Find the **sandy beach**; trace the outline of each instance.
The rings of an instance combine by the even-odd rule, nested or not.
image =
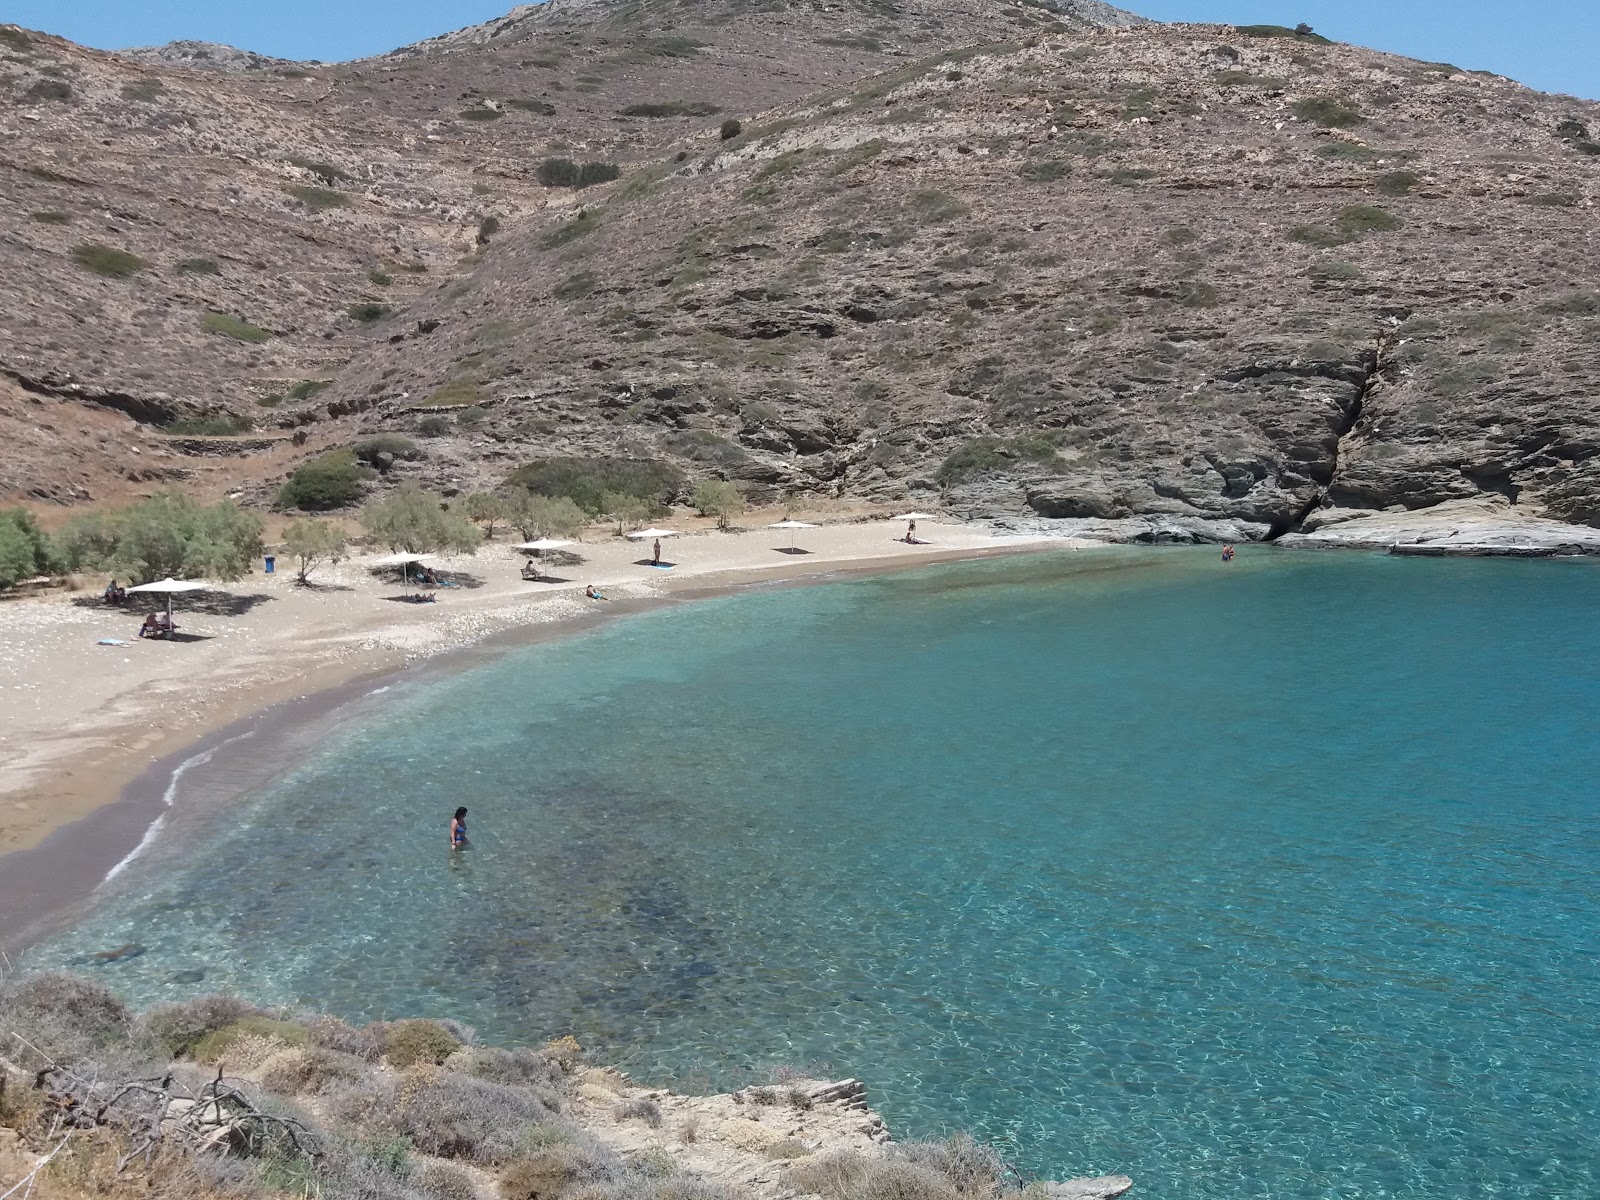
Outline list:
[[[430,557],[435,568],[468,576],[465,587],[438,588],[435,604],[398,603],[402,588],[375,575],[371,564],[383,550],[317,568],[310,587],[297,586],[293,568],[281,558],[273,575],[257,573],[199,598],[180,597],[176,617],[185,641],[140,641],[136,630],[150,600],[120,610],[99,603],[97,590],[11,598],[0,604],[0,653],[5,657],[0,707],[0,875],[6,871],[6,854],[28,848],[115,801],[130,781],[158,761],[253,712],[410,665],[512,631],[577,627],[625,607],[770,579],[800,578],[847,570],[888,569],[1025,549],[1074,545],[1061,539],[995,536],[985,528],[922,522],[918,534],[928,545],[906,544],[901,524],[817,516],[821,527],[798,531],[801,553],[788,554],[789,533],[762,527],[782,515],[747,517],[739,531],[718,531],[710,521],[676,518],[666,523],[684,534],[663,543],[664,569],[648,565],[650,549],[593,527],[573,549],[584,561],[551,569],[558,582],[526,582],[520,576],[516,537],[502,531],[474,555]],[[604,603],[583,597],[589,583],[610,598]]]

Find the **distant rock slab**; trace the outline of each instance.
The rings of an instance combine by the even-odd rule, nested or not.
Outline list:
[[[1415,511],[1325,510],[1306,520],[1303,532],[1283,536],[1275,544],[1290,549],[1340,548],[1382,550],[1401,557],[1550,557],[1600,554],[1600,529],[1551,520],[1518,510],[1502,497],[1497,497],[1448,502]]]
[[[1047,1200],[1110,1200],[1127,1192],[1134,1184],[1130,1177],[1122,1175],[1108,1175],[1097,1177],[1082,1177],[1060,1182],[1047,1182],[1040,1185]]]
[[[1082,518],[998,520],[996,527],[1012,532],[1088,539],[1114,544],[1160,545],[1207,545],[1240,544],[1263,541],[1273,532],[1271,525],[1241,519],[1170,515],[1162,514],[1119,518]]]

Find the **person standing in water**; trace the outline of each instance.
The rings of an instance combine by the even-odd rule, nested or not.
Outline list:
[[[450,840],[452,850],[461,850],[467,847],[467,834],[465,822],[468,810],[463,806],[456,809],[450,823]]]

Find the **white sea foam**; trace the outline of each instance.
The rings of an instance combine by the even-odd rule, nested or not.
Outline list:
[[[169,809],[173,806],[180,780],[190,768],[210,761],[218,750],[255,735],[253,730],[242,733],[185,760],[174,769],[162,797],[164,806]],[[121,873],[152,844],[167,818],[164,812],[148,827],[138,845],[109,870],[102,881],[102,886]]]

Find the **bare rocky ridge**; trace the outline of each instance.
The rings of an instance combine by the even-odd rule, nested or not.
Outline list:
[[[1175,537],[1275,537],[1324,509],[1415,509],[1487,495],[1565,521],[1600,524],[1600,303],[1592,229],[1600,176],[1600,105],[1538,94],[1499,78],[1299,37],[1247,37],[1225,26],[1158,26],[1076,2],[1034,8],[983,0],[807,7],[558,0],[370,61],[263,77],[159,72],[41,38],[8,56],[13,96],[26,96],[54,62],[74,97],[15,109],[11,212],[70,207],[71,225],[27,223],[5,242],[16,276],[38,284],[5,319],[4,369],[14,376],[91,384],[184,413],[224,408],[311,433],[305,453],[368,428],[411,430],[432,401],[487,405],[489,417],[403,469],[442,487],[490,486],[527,458],[556,453],[666,456],[756,491],[921,499],[973,516],[1167,522]],[[85,235],[113,234],[156,266],[121,281],[89,275],[66,257]],[[579,191],[538,186],[536,166],[545,154],[619,163],[622,179]],[[180,244],[234,248],[222,276],[172,275]],[[275,335],[252,345],[197,326],[208,306],[245,318]],[[261,412],[255,403],[300,379],[333,379],[328,390]],[[171,97],[132,120],[121,93],[156,77]],[[283,190],[300,185],[339,191],[349,203],[315,213]],[[361,302],[394,309],[366,324],[346,314]],[[334,164],[345,178],[322,179],[295,159]],[[739,137],[719,138],[724,114],[743,120]]]

